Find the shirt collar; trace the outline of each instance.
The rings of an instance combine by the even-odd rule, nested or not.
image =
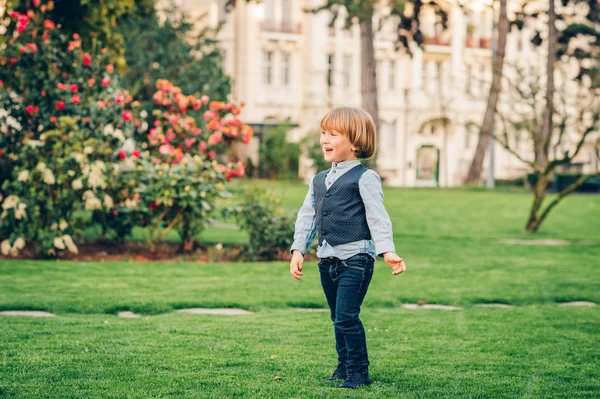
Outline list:
[[[338,169],[336,170],[347,169],[356,166],[360,164],[360,160],[351,160],[349,161],[345,161],[337,163],[332,163],[332,169]]]

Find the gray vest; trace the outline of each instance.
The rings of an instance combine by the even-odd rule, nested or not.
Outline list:
[[[316,220],[319,246],[325,239],[330,245],[335,246],[361,240],[371,240],[371,235],[367,223],[364,205],[359,189],[359,181],[363,173],[369,169],[361,165],[357,165],[338,178],[327,191],[325,179],[329,169],[321,172],[316,175],[313,182],[316,201]]]

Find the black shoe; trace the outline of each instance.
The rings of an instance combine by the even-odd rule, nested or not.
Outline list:
[[[346,367],[344,363],[338,363],[338,365],[332,376],[328,378],[326,378],[326,380],[331,381],[335,381],[339,379],[345,379],[347,374]]]
[[[347,376],[343,383],[337,387],[340,388],[355,389],[362,386],[366,386],[372,384],[372,380],[370,378],[367,370],[361,371],[352,370],[348,370]]]

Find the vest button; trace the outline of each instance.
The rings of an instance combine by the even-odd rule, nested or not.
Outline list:
[[[328,214],[329,213],[325,211],[324,213],[323,211],[323,216],[327,216]]]

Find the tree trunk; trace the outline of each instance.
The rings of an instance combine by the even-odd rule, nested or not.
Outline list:
[[[541,174],[538,179],[534,188],[534,198],[527,223],[525,228],[526,232],[532,233],[537,232],[542,221],[541,217],[537,216],[547,191],[547,187],[549,176]]]
[[[507,0],[500,0],[499,30],[497,46],[494,57],[492,61],[493,70],[492,81],[488,97],[487,105],[482,125],[480,129],[478,141],[474,157],[469,168],[465,184],[479,184],[483,167],[483,161],[490,142],[491,132],[495,119],[496,108],[501,88],[501,84],[506,42],[509,26],[506,6]]]
[[[552,130],[552,118],[554,113],[553,98],[555,90],[554,79],[554,72],[556,61],[557,30],[555,24],[556,18],[554,0],[549,0],[548,19],[548,49],[546,69],[547,80],[546,81],[546,107],[544,111],[541,132],[540,130],[539,138],[535,144],[535,162],[538,170],[543,170],[546,166],[548,162],[548,158],[549,148]]]
[[[361,37],[361,94],[362,108],[370,114],[375,124],[377,134],[380,134],[380,126],[379,115],[377,82],[376,75],[376,64],[374,48],[374,37],[372,21],[369,17],[366,20],[360,23]]]

